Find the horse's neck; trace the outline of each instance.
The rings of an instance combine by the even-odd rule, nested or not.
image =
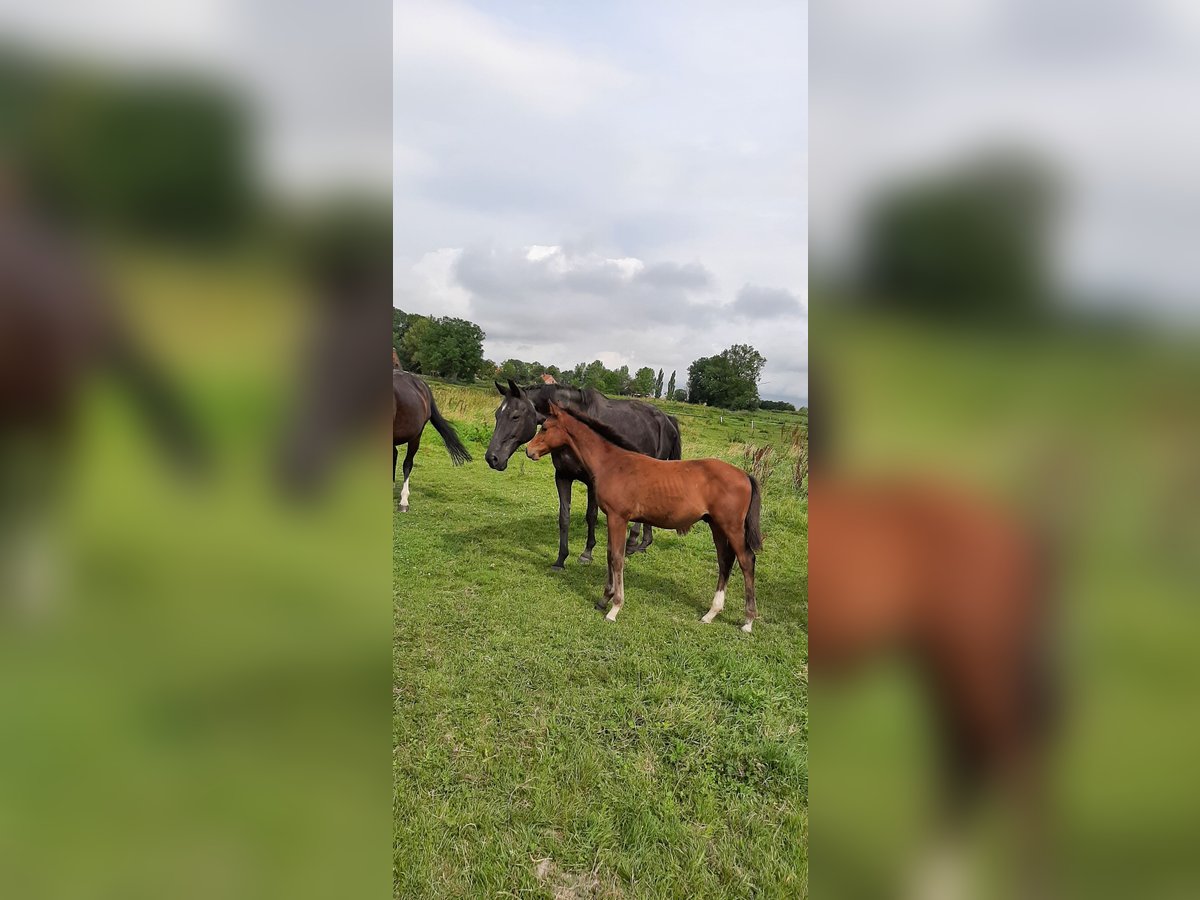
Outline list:
[[[566,426],[572,449],[582,465],[588,470],[594,481],[601,477],[613,455],[622,451],[596,434],[584,425],[576,421],[571,421]]]
[[[553,401],[564,408],[586,412],[588,405],[586,395],[582,389],[559,384],[544,384],[525,389],[530,396],[535,409],[540,415],[545,416],[549,414],[549,403]]]

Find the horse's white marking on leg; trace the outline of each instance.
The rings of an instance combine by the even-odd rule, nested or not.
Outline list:
[[[710,610],[702,618],[702,622],[710,624],[723,609],[725,600],[725,590],[718,590],[715,595]]]
[[[409,480],[407,477],[403,483],[401,492],[400,503],[402,510],[407,510],[410,492],[409,485]]]
[[[743,626],[741,626],[741,630],[746,633],[751,633],[752,631],[753,620],[747,620]]]

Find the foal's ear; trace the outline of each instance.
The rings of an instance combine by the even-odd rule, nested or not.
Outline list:
[[[505,388],[498,382],[494,380],[494,384],[499,394],[503,397],[507,397],[507,392]]]
[[[548,408],[551,416],[558,417],[563,413],[563,408],[554,401],[550,400]]]
[[[522,390],[511,377],[508,381],[509,385],[509,392],[510,396],[520,398],[523,394]]]

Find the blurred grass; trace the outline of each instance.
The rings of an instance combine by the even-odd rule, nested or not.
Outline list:
[[[429,429],[412,474],[411,511],[394,519],[395,635],[395,897],[568,896],[627,897],[798,897],[807,895],[807,684],[806,645],[807,501],[791,488],[790,471],[769,477],[763,499],[765,548],[759,556],[757,587],[762,620],[752,636],[741,634],[740,580],[735,572],[725,613],[711,627],[699,623],[715,588],[716,560],[709,530],[701,524],[686,537],[658,530],[649,553],[631,557],[626,570],[627,603],[619,623],[607,623],[593,607],[604,585],[605,523],[600,516],[595,564],[577,564],[585,536],[583,487],[576,490],[571,529],[572,554],[565,573],[550,572],[557,548],[557,502],[551,462],[532,463],[519,451],[504,474],[480,463],[499,400],[494,389],[433,383],[436,399],[477,460],[455,470],[435,433]],[[728,413],[678,404],[661,404],[681,421],[685,458],[712,455],[740,463],[744,441],[776,444],[785,461],[797,415]]]

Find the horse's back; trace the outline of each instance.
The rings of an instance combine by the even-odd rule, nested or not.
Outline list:
[[[394,443],[406,443],[420,434],[429,418],[432,405],[432,396],[429,388],[423,381],[410,373],[402,371],[393,371],[393,402],[394,406],[393,427]]]

